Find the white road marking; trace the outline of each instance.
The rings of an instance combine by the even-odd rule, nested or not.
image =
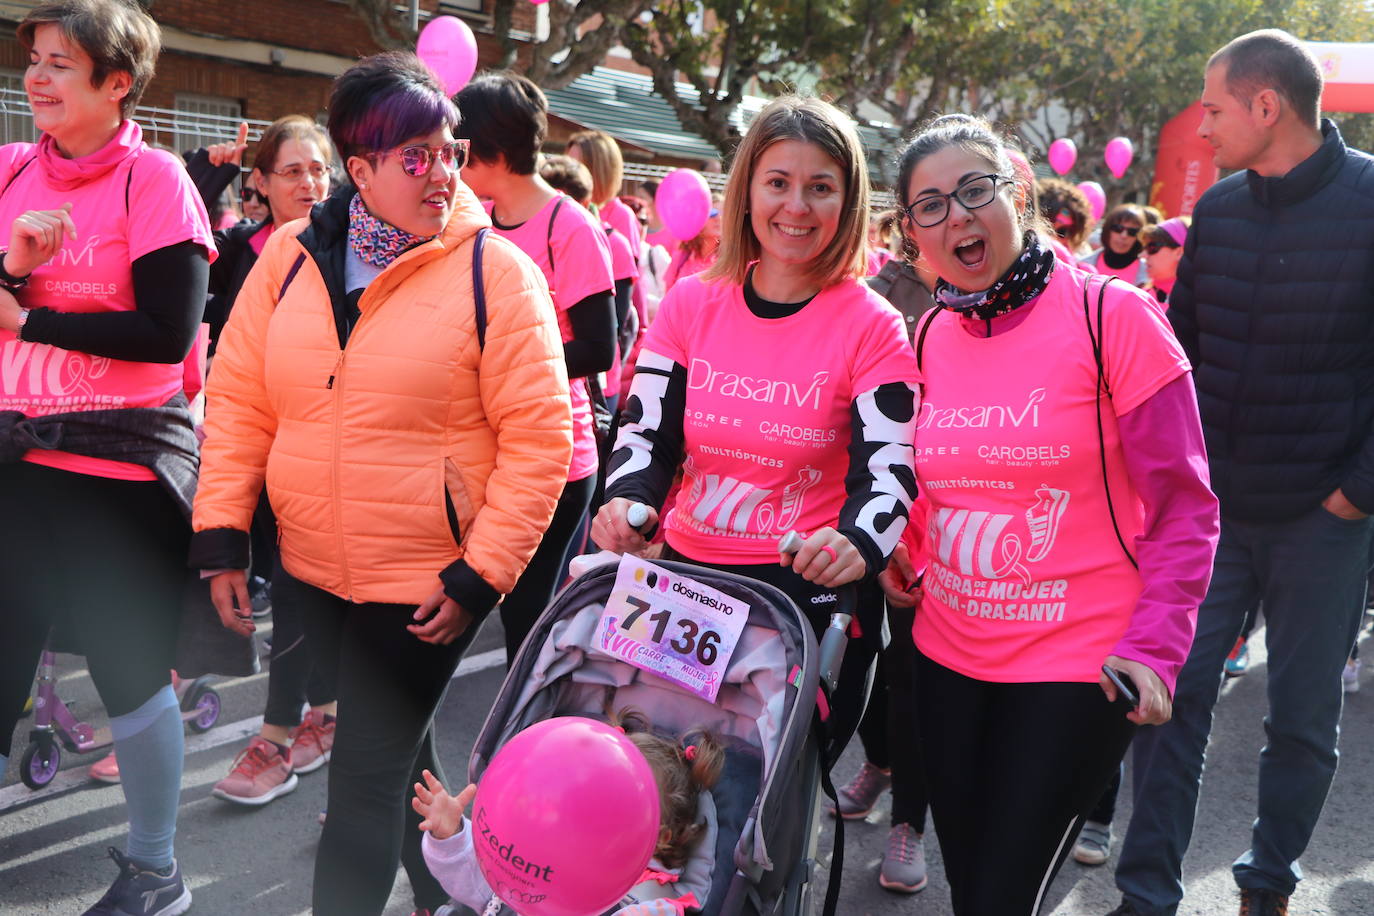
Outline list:
[[[87,763],[60,771],[52,782],[38,790],[31,790],[21,782],[0,790],[0,812],[55,796],[90,784]],[[188,735],[185,746],[187,755],[209,750],[238,741],[258,733],[263,721],[263,716],[257,716],[215,727],[204,733]],[[505,649],[497,648],[466,658],[460,663],[453,676],[453,680],[505,665]],[[266,671],[248,678],[217,680],[212,682],[215,687],[224,687],[265,676]],[[94,763],[100,757],[91,753],[89,762]]]

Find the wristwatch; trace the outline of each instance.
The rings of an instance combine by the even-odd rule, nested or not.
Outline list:
[[[20,308],[15,329],[15,337],[19,340],[23,340],[23,331],[30,314],[30,309],[26,308]]]

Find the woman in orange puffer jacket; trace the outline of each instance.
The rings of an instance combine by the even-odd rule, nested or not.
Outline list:
[[[448,898],[425,869],[405,792],[425,767],[439,773],[430,721],[454,670],[482,619],[511,587],[532,556],[566,480],[572,447],[569,394],[558,327],[543,275],[518,249],[495,235],[477,238],[490,220],[458,177],[468,146],[452,136],[459,115],[431,72],[411,54],[368,57],[335,81],[328,124],[353,184],[272,235],[242,290],[221,340],[208,384],[207,436],[193,521],[192,565],[212,572],[212,591],[224,625],[243,633],[253,631],[245,578],[250,520],[264,481],[278,518],[281,554],[273,595],[301,606],[315,664],[337,676],[339,707],[329,786],[328,817],[315,864],[314,910],[332,914],[379,914],[385,906],[399,860],[405,861],[418,909],[437,908]],[[261,747],[265,780],[290,759]],[[477,289],[485,293],[485,322],[478,317]],[[474,248],[483,250],[475,287]]]

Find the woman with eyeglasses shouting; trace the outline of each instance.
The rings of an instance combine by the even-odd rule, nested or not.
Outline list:
[[[1080,265],[1094,273],[1115,276],[1132,285],[1143,288],[1148,280],[1144,262],[1141,256],[1143,245],[1140,239],[1140,233],[1151,221],[1144,208],[1133,204],[1121,204],[1109,211],[1102,224],[1101,233],[1102,247],[1081,260]]]
[[[1217,503],[1209,487],[1201,427],[1187,359],[1162,315],[1139,289],[1088,273],[1053,256],[1038,215],[1026,212],[1004,141],[982,120],[958,114],[938,119],[918,134],[900,158],[897,196],[907,215],[902,228],[937,274],[936,303],[916,336],[923,395],[915,436],[918,482],[929,503],[923,595],[915,614],[916,720],[929,799],[958,916],[1036,912],[1084,820],[1121,761],[1136,726],[1168,721],[1172,688],[1191,644],[1197,608],[1206,590],[1219,527]],[[912,607],[913,569],[901,547],[880,580],[892,604]],[[1125,701],[1113,678],[1134,682],[1136,701]]]
[[[303,219],[279,228],[267,241],[230,314],[209,382],[204,456],[195,508],[191,566],[212,572],[211,590],[224,625],[244,634],[253,631],[246,579],[250,521],[264,480],[279,523],[281,564],[273,598],[299,606],[315,664],[337,683],[339,703],[329,783],[328,814],[316,859],[313,903],[315,913],[379,915],[385,907],[399,860],[405,864],[418,908],[438,909],[448,897],[424,867],[417,820],[406,802],[408,786],[438,765],[431,722],[451,676],[482,620],[515,582],[534,552],[567,478],[572,446],[567,382],[557,324],[543,277],[515,247],[492,233],[480,203],[458,179],[468,144],[453,137],[460,115],[433,74],[411,53],[392,52],[365,59],[336,79],[329,107],[329,132],[352,180]]]

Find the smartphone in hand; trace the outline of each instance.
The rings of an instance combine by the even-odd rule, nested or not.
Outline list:
[[[1127,704],[1133,709],[1139,705],[1139,696],[1137,688],[1130,676],[1107,665],[1102,665],[1102,671],[1114,685],[1118,693],[1117,702]]]

